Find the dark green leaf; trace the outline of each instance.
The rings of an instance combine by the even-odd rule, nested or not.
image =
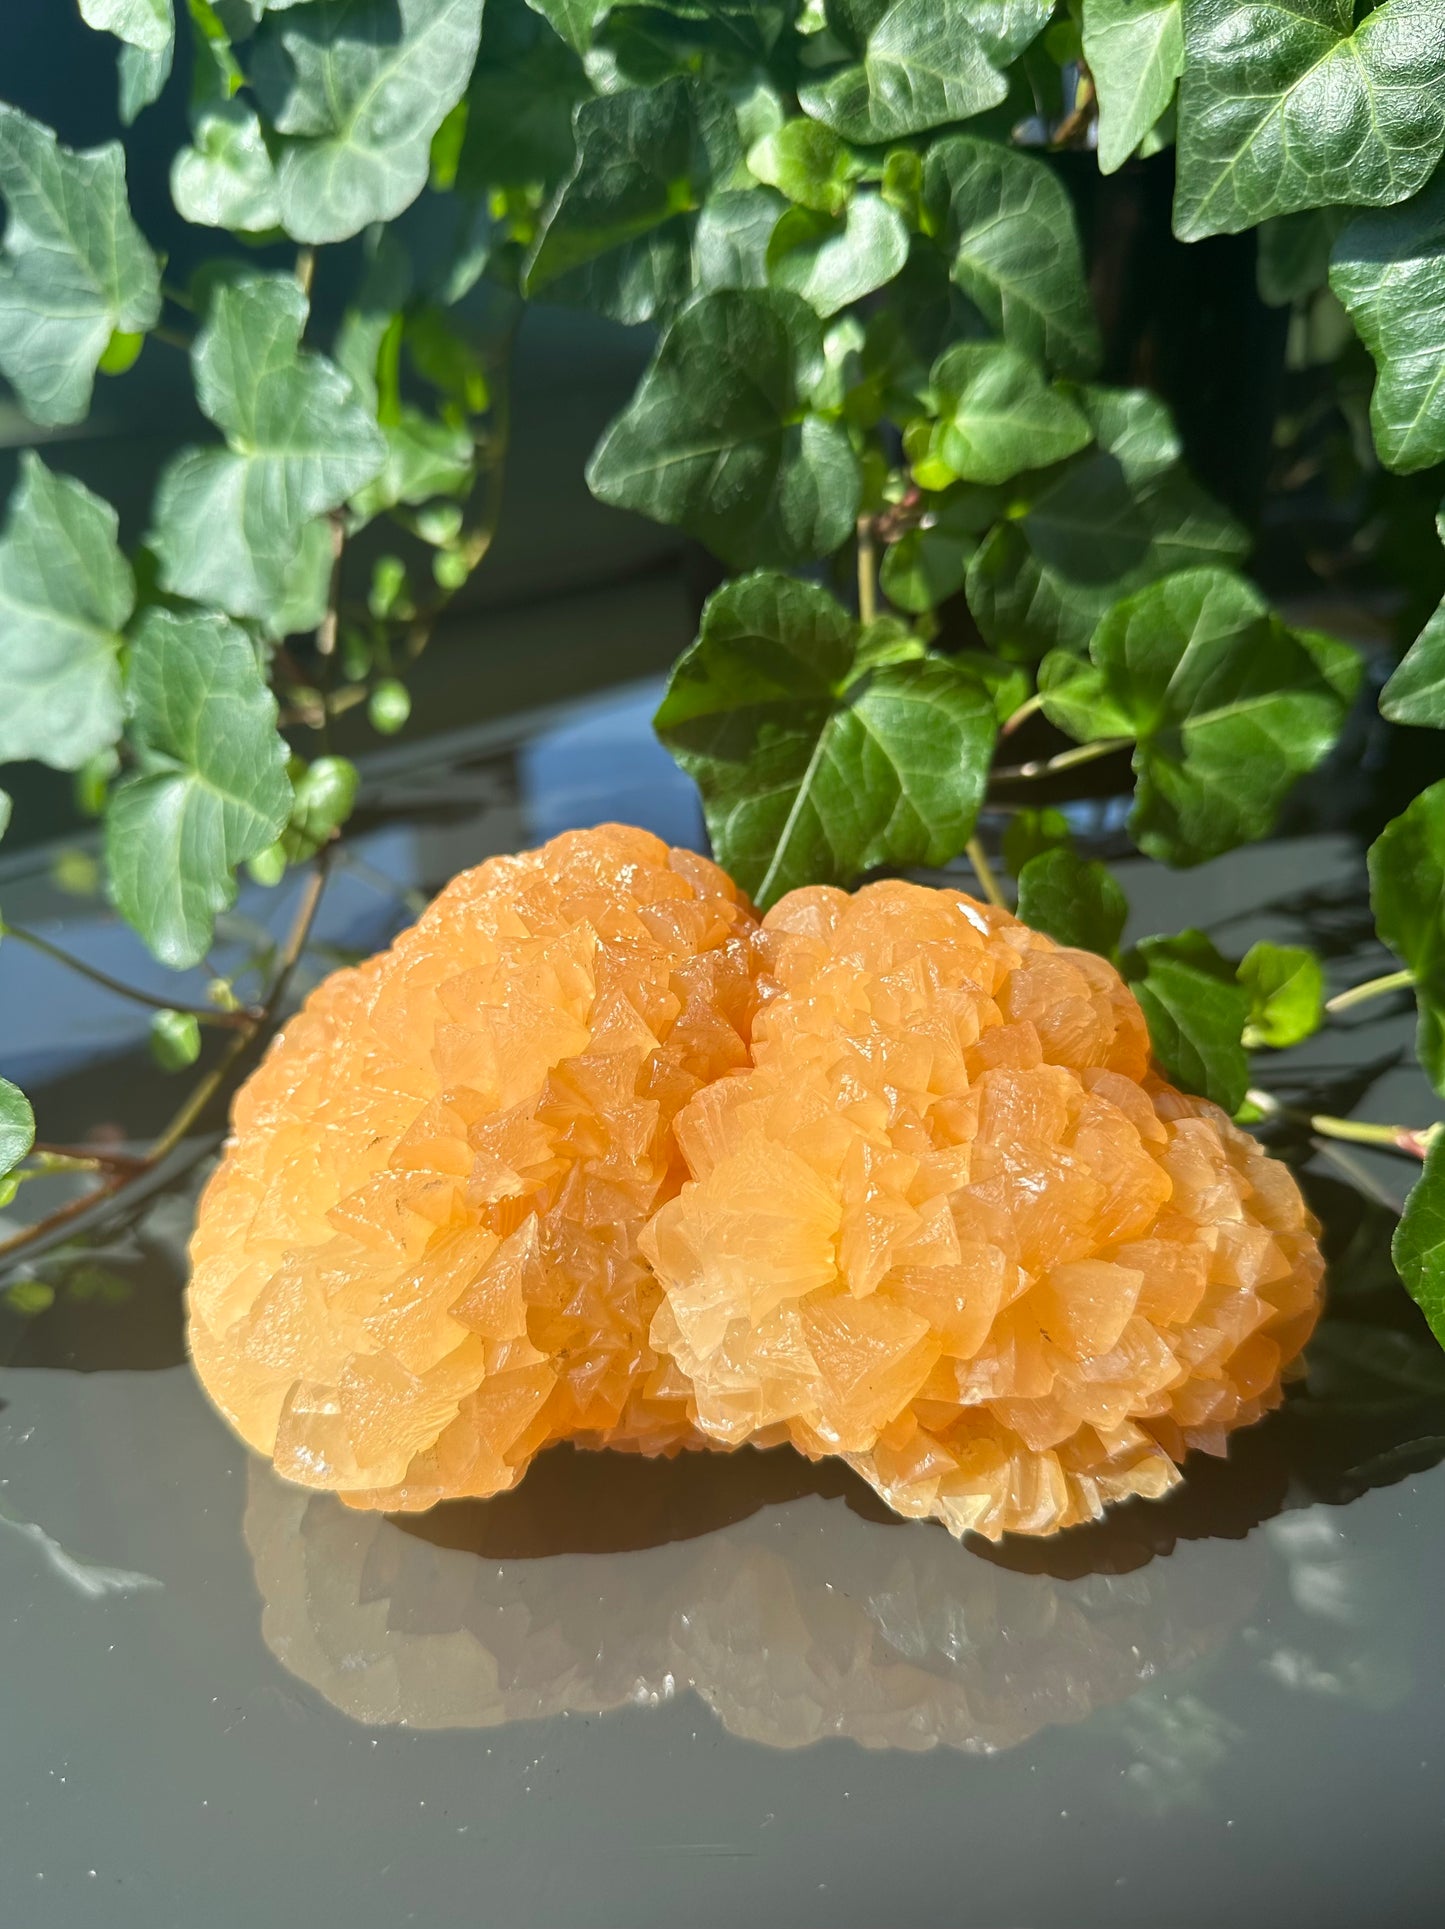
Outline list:
[[[1417,1054],[1436,1089],[1445,1094],[1445,784],[1443,780],[1422,791],[1403,812],[1389,823],[1368,852],[1371,902],[1379,937],[1414,974],[1418,1013]]]
[[[1241,1039],[1249,1008],[1249,995],[1236,980],[1234,970],[1202,933],[1188,929],[1177,936],[1146,938],[1125,957],[1124,970],[1148,1023],[1154,1054],[1165,1075],[1185,1090],[1200,1093],[1233,1115],[1243,1102],[1248,1083],[1248,1059]]]
[[[1445,461],[1445,173],[1444,169],[1428,188],[1403,206],[1356,216],[1340,234],[1331,259],[1329,282],[1377,364],[1378,376],[1371,404],[1371,425],[1381,459],[1391,468],[1408,473]],[[1441,90],[1445,94],[1445,70],[1442,66]]]
[[[551,25],[556,32],[579,53],[585,53],[591,44],[593,30],[610,9],[614,0],[527,0],[527,4]]]
[[[967,587],[969,606],[985,637],[996,648],[1020,657],[1036,657],[1049,647],[1083,649],[1100,619],[1118,599],[1176,570],[1239,560],[1249,542],[1234,520],[1198,487],[1179,460],[1179,445],[1164,405],[1143,392],[1085,388],[1072,393],[1095,432],[1097,446],[1021,488],[1015,513],[992,530],[970,564]]]
[[[945,659],[925,656],[895,628],[870,635],[818,587],[776,575],[756,575],[727,584],[706,606],[698,639],[677,663],[656,722],[658,733],[701,789],[715,854],[762,906],[803,883],[848,882],[878,864],[945,863],[970,836],[981,801],[996,727],[992,703],[979,683]]]
[[[1392,1259],[1407,1289],[1422,1311],[1436,1339],[1445,1347],[1445,1138],[1438,1138],[1429,1150],[1423,1172],[1409,1195],[1392,1243]]]
[[[1435,0],[1385,0],[1354,27],[1354,0],[1190,0],[1184,10],[1185,63],[1180,96],[1175,228],[1182,239],[1244,229],[1270,216],[1333,203],[1378,206],[1401,202],[1425,183],[1445,147],[1445,13]]]
[[[1137,789],[1128,827],[1140,850],[1169,864],[1190,865],[1267,834],[1290,785],[1322,760],[1339,734],[1348,705],[1304,643],[1281,624],[1251,585],[1226,570],[1202,569],[1176,574],[1122,601],[1102,620],[1091,641],[1088,660],[1056,652],[1041,665],[1039,687],[1046,716],[1080,741],[1132,736]]]
[[[233,614],[275,622],[309,521],[339,506],[381,472],[388,453],[383,438],[346,377],[331,361],[299,348],[308,313],[307,297],[289,276],[247,276],[218,288],[191,354],[202,411],[226,434],[227,448],[186,450],[169,465],[158,484],[153,541],[165,588]]]
[[[467,87],[479,45],[483,0],[311,0],[309,4],[266,14],[252,44],[251,78],[263,113],[282,139],[275,172],[282,224],[296,240],[314,243],[341,241],[376,221],[390,220],[410,204],[426,185],[432,137]]]
[[[165,1071],[176,1071],[186,1069],[198,1060],[201,1048],[201,1035],[199,1021],[195,1013],[167,1009],[155,1012],[150,1025],[150,1049],[155,1062]]]
[[[1259,941],[1252,946],[1239,965],[1237,977],[1249,994],[1250,1008],[1243,1041],[1250,1048],[1264,1046],[1279,1049],[1294,1045],[1316,1032],[1324,1019],[1324,977],[1319,957],[1307,948]]]
[[[880,571],[880,585],[888,599],[900,608],[917,614],[936,607],[963,586],[969,559],[977,546],[979,534],[997,515],[997,499],[992,492],[963,484],[931,499],[921,521],[886,549]]]
[[[1003,343],[958,343],[935,362],[931,377],[933,402],[940,426],[940,454],[957,478],[980,483],[1000,483],[1026,470],[1046,467],[1078,451],[1094,438],[1089,420],[1065,394],[1047,384],[1037,366],[1027,356]]]
[[[1045,162],[972,135],[955,135],[933,146],[926,161],[924,193],[928,212],[951,264],[951,276],[992,327],[1014,346],[1065,373],[1087,376],[1099,362],[1099,334],[1089,301],[1078,234],[1067,193]]]
[[[1004,833],[1002,843],[1004,859],[1015,878],[1020,877],[1024,867],[1034,856],[1071,847],[1072,835],[1068,820],[1062,811],[1052,807],[1035,808],[1027,807],[1014,813]]]
[[[1272,306],[1284,306],[1304,299],[1328,284],[1330,254],[1344,219],[1339,209],[1312,209],[1264,221],[1258,232],[1257,279],[1261,299]]]
[[[971,23],[969,0],[897,0],[885,9],[875,9],[858,59],[824,78],[801,85],[798,97],[806,113],[848,139],[871,143],[883,142],[973,116],[1003,101],[1008,84],[989,59]]]
[[[600,500],[685,528],[734,565],[799,563],[829,554],[847,539],[856,518],[861,483],[857,461],[843,429],[809,410],[806,400],[824,372],[820,321],[798,298],[781,291],[721,291],[696,298],[665,333],[631,403],[606,431],[588,466],[588,482]]]
[[[1098,96],[1098,153],[1101,172],[1113,173],[1138,149],[1172,101],[1184,61],[1183,0],[1083,0],[1083,49]]]
[[[118,651],[135,599],[133,575],[118,547],[116,512],[74,480],[53,475],[33,452],[21,456],[21,477],[0,547],[0,761],[36,758],[60,769],[75,769],[119,738],[123,718]]]
[[[195,612],[184,616],[157,607],[145,612],[132,638],[127,692],[138,772],[114,790],[106,816],[106,854],[116,904],[161,961],[178,969],[198,963],[210,945],[215,915],[235,901],[234,867],[277,840],[291,813],[291,787],[286,775],[286,746],[276,730],[277,708],[258,667],[254,645],[245,632],[221,617]]]
[[[1382,714],[1396,723],[1439,728],[1445,727],[1445,603],[1441,604],[1386,684],[1379,701]],[[1445,504],[1436,522],[1441,539],[1445,543]]]
[[[1030,858],[1018,874],[1017,914],[1026,924],[1051,936],[1064,945],[1089,950],[1114,960],[1129,911],[1125,894],[1105,864],[1083,858],[1069,848],[1057,847]]]
[[[838,216],[845,209],[861,165],[856,155],[831,129],[804,116],[786,121],[755,144],[747,153],[747,167],[758,180],[777,189],[795,204],[829,216]]]
[[[849,203],[841,216],[834,218],[799,206],[782,215],[772,234],[766,255],[769,280],[775,285],[798,294],[820,315],[828,317],[890,281],[903,267],[909,252],[908,233],[900,215],[876,194],[859,192]]]
[[[570,168],[573,156],[572,112],[576,103],[588,99],[592,92],[577,54],[520,3],[508,7],[493,0],[486,10],[482,48],[467,91],[468,121],[458,165],[457,186],[468,192],[485,195],[496,189],[552,188]]]
[[[29,1152],[35,1138],[35,1123],[32,1109],[24,1093],[9,1081],[0,1076],[0,1179],[9,1174]]]
[[[124,155],[116,142],[80,154],[60,145],[52,131],[0,102],[0,192],[9,210],[0,255],[0,367],[32,420],[46,426],[79,422],[89,409],[95,370],[113,335],[148,331],[160,317],[159,266],[131,217],[126,194]]]

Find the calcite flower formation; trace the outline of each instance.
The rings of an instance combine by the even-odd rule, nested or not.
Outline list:
[[[1322,1259],[1293,1178],[1211,1104],[1175,1091],[1152,1070],[1143,1015],[1116,970],[956,891],[897,882],[790,893],[762,921],[717,866],[639,830],[608,825],[464,872],[384,955],[325,980],[280,1035],[236,1102],[231,1141],[200,1205],[189,1299],[192,1356],[207,1392],[240,1434],[290,1479],[371,1509],[410,1509],[511,1488],[537,1451],[559,1439],[650,1453],[789,1441],[807,1456],[841,1455],[902,1515],[938,1518],[955,1534],[1047,1533],[1097,1515],[1111,1500],[1166,1491],[1189,1448],[1222,1453],[1229,1433],[1273,1406],[1317,1316]]]

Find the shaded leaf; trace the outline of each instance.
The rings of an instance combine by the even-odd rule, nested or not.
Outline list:
[[[35,1123],[32,1108],[24,1093],[10,1081],[0,1077],[0,1178],[11,1172],[29,1152],[35,1137]]]
[[[1090,644],[1088,660],[1055,652],[1040,666],[1039,689],[1048,718],[1080,741],[1132,736],[1137,787],[1128,827],[1139,849],[1169,864],[1190,865],[1267,834],[1289,787],[1324,758],[1339,733],[1349,704],[1303,642],[1282,625],[1250,584],[1228,571],[1201,569],[1176,574],[1124,600],[1101,621]]]
[[[997,515],[998,505],[994,493],[962,484],[932,498],[920,522],[886,549],[880,570],[880,586],[890,601],[900,608],[917,614],[936,607],[963,586],[969,560],[977,546],[979,535]]]
[[[570,168],[574,151],[572,116],[576,103],[591,98],[592,91],[577,54],[537,16],[520,5],[504,6],[494,2],[485,12],[482,45],[467,92],[468,118],[457,169],[457,185],[465,191],[482,195],[499,188],[552,188]]]
[[[115,903],[161,961],[177,969],[198,963],[210,944],[215,915],[235,901],[234,867],[274,842],[290,816],[291,788],[286,775],[287,747],[276,730],[277,704],[265,684],[250,636],[221,616],[152,609],[144,613],[132,638],[127,692],[138,771],[114,790],[106,813],[106,855]]]
[[[1257,281],[1261,298],[1272,306],[1284,306],[1301,300],[1327,285],[1331,250],[1345,218],[1339,209],[1314,209],[1268,219],[1258,230]]]
[[[1044,851],[1025,862],[1018,874],[1017,915],[1026,923],[1068,946],[1089,950],[1114,960],[1129,911],[1126,895],[1105,864],[1083,858],[1069,848],[1060,846]]]
[[[118,546],[116,512],[74,480],[52,474],[33,452],[21,456],[20,477],[0,549],[0,762],[36,758],[58,769],[76,770],[120,737],[123,717],[119,660],[120,634],[135,604],[134,579]]]
[[[1384,687],[1380,700],[1381,713],[1390,720],[1402,724],[1445,728],[1445,602],[1441,603]],[[1441,539],[1445,543],[1445,505],[1436,520]]]
[[[858,463],[843,428],[808,409],[808,398],[824,371],[821,324],[801,300],[783,291],[721,291],[696,298],[667,329],[631,403],[605,432],[588,466],[588,482],[599,500],[681,526],[735,565],[797,563],[829,554],[849,536],[857,513],[860,485]]]
[[[1098,97],[1098,153],[1101,172],[1113,173],[1138,149],[1172,101],[1184,61],[1183,0],[1084,0],[1082,28],[1083,48]]]
[[[1407,473],[1445,461],[1445,174],[1443,170],[1424,192],[1399,207],[1357,215],[1341,232],[1331,257],[1329,282],[1375,361],[1378,373],[1371,403],[1371,429],[1382,460],[1392,468]]]
[[[1013,813],[1003,835],[1002,846],[1005,861],[1015,878],[1020,877],[1024,866],[1035,856],[1052,851],[1071,848],[1072,834],[1068,820],[1063,812],[1053,807],[1026,807]]]
[[[1261,941],[1252,945],[1238,967],[1237,977],[1248,993],[1250,1004],[1243,1042],[1249,1047],[1265,1046],[1278,1049],[1289,1047],[1312,1035],[1324,1020],[1324,977],[1319,957],[1306,947],[1283,946]]]
[[[1076,452],[1094,439],[1090,421],[1065,394],[1047,384],[1036,364],[1017,350],[999,343],[960,343],[947,351],[934,365],[930,381],[934,406],[939,420],[941,457],[958,478],[979,483],[1001,483],[1026,469],[1043,468]]]
[[[1155,1058],[1168,1077],[1185,1090],[1200,1093],[1233,1115],[1243,1102],[1248,1083],[1248,1059],[1241,1039],[1249,1008],[1249,995],[1236,980],[1233,968],[1202,933],[1188,929],[1176,936],[1146,938],[1126,955],[1122,967],[1148,1023]]]
[[[950,275],[995,331],[1016,347],[1067,374],[1088,375],[1097,366],[1100,352],[1098,328],[1090,306],[1074,212],[1064,188],[1044,162],[994,142],[957,134],[932,146],[925,165],[924,196],[930,219],[951,264]]]
[[[820,316],[828,317],[892,280],[907,260],[910,240],[901,216],[875,193],[857,193],[836,219],[800,206],[789,211],[776,223],[766,253],[768,280],[801,296]]]
[[[1333,203],[1378,206],[1402,201],[1424,184],[1445,148],[1445,14],[1434,0],[1385,0],[1354,27],[1354,0],[1190,0],[1184,11],[1185,63],[1180,92],[1175,228],[1181,239],[1242,230],[1270,216]]]
[[[1393,1261],[1410,1295],[1420,1307],[1436,1339],[1445,1347],[1445,1138],[1437,1139],[1428,1152],[1423,1173],[1409,1194],[1391,1246]]]
[[[1418,1013],[1417,1056],[1438,1092],[1445,1093],[1445,780],[1424,789],[1403,812],[1388,824],[1368,851],[1371,904],[1380,940],[1413,972]]]
[[[292,238],[313,244],[343,240],[375,221],[390,220],[410,204],[426,185],[432,137],[467,88],[479,46],[483,0],[309,0],[309,4],[266,14],[252,44],[251,77],[263,114],[282,138],[275,175],[283,225]]]
[[[217,289],[191,356],[202,411],[226,434],[227,448],[185,450],[169,464],[158,484],[153,542],[165,588],[237,615],[274,620],[308,522],[339,505],[380,472],[388,454],[379,431],[345,375],[324,357],[299,349],[309,305],[297,283],[289,276],[245,276]]]
[[[116,142],[80,154],[60,145],[52,131],[0,102],[0,192],[9,210],[0,255],[0,367],[30,418],[44,427],[81,421],[89,407],[95,370],[114,334],[149,331],[160,315],[159,267],[128,211],[123,151]]]
[[[996,726],[992,703],[981,685],[946,659],[928,656],[895,625],[864,631],[824,590],[794,579],[763,573],[726,584],[705,606],[699,637],[675,666],[656,724],[659,736],[700,787],[715,855],[762,906],[803,883],[848,882],[879,864],[943,863],[966,843],[981,803]]]
[[[614,0],[526,0],[527,5],[550,24],[556,32],[579,53],[585,52],[590,45],[594,28],[609,10]]]
[[[971,22],[969,0],[896,0],[892,7],[867,9],[871,16],[855,44],[857,57],[826,77],[800,85],[798,98],[806,113],[849,139],[876,144],[973,116],[1003,101],[1008,84],[989,59]]]

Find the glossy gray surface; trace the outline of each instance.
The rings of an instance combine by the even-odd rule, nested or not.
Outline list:
[[[1306,1387],[1224,1463],[1192,1468],[1181,1494],[1059,1541],[979,1551],[892,1519],[848,1479],[777,1453],[649,1465],[618,1456],[551,1455],[514,1495],[400,1524],[288,1490],[248,1458],[209,1409],[184,1362],[179,1303],[193,1176],[106,1248],[39,1264],[58,1295],[49,1313],[4,1327],[0,1433],[0,1673],[5,1695],[0,1875],[5,1929],[389,1929],[407,1923],[529,1929],[708,1929],[740,1919],[775,1929],[1071,1929],[1288,1924],[1419,1929],[1437,1919],[1445,1804],[1445,1689],[1439,1611],[1445,1579],[1445,1373],[1382,1261],[1389,1211],[1358,1202],[1338,1167],[1316,1157],[1310,1182],[1340,1258]],[[621,810],[681,837],[696,827],[691,800],[646,742],[647,694],[623,694],[602,707],[533,724],[521,749],[500,740],[390,753],[370,788],[388,807],[332,901],[324,936],[336,946],[372,947],[403,915],[383,879],[427,886],[492,850]],[[1209,922],[1235,951],[1257,935],[1325,934],[1341,984],[1375,963],[1359,938],[1358,853],[1342,838],[1263,847],[1137,892],[1137,931]],[[0,949],[5,1068],[38,1077],[57,1136],[111,1114],[140,1132],[175,1099],[148,1068],[129,1015],[79,986],[41,1003],[12,945]],[[33,856],[2,879],[8,913],[61,924],[84,955],[138,971],[139,953],[95,905],[58,895]],[[1403,1014],[1389,1011],[1296,1055],[1325,1077],[1384,1058],[1407,1035]],[[1375,1118],[1430,1116],[1417,1074],[1383,1066],[1361,1108]],[[1410,1175],[1381,1159],[1363,1168],[1369,1184],[1400,1191]],[[230,938],[285,905],[246,897]]]

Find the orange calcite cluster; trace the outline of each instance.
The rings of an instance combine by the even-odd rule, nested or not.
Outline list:
[[[325,981],[237,1099],[232,1142],[204,1197],[192,1250],[191,1345],[200,1376],[223,1413],[291,1479],[371,1508],[400,1509],[512,1487],[540,1447],[561,1439],[646,1451],[791,1439],[806,1455],[841,1454],[902,1514],[939,1517],[953,1533],[1053,1532],[1126,1495],[1162,1493],[1188,1447],[1213,1449],[1272,1403],[1316,1316],[1321,1259],[1295,1183],[1212,1105],[1180,1095],[1151,1072],[1145,1022],[1117,972],[955,892],[897,883],[793,892],[762,923],[717,867],[638,831],[611,825],[464,873],[385,955]]]
[[[203,1384],[240,1433],[292,1479],[383,1509],[425,1507],[446,1496],[491,1494],[513,1486],[538,1448],[576,1436],[654,1451],[695,1443],[686,1385],[648,1342],[660,1292],[637,1247],[644,1222],[685,1176],[670,1125],[698,1088],[744,1063],[753,1002],[752,911],[716,866],[640,831],[614,826],[560,837],[539,851],[491,861],[457,878],[387,953],[326,980],[281,1035],[236,1102],[230,1148],[204,1195],[192,1248],[190,1347]]]
[[[1316,1320],[1322,1260],[1293,1178],[1208,1102],[1183,1096],[1151,1074],[1145,1021],[1119,973],[957,893],[890,881],[857,891],[795,891],[764,920],[766,998],[753,1025],[751,1069],[698,1091],[674,1127],[693,1178],[654,1218],[642,1243],[666,1295],[651,1330],[691,1383],[700,1427],[730,1443],[782,1428],[807,1455],[842,1454],[900,1514],[939,1517],[955,1534],[1045,1533],[1097,1515],[1109,1500],[1168,1489],[1187,1448],[1221,1451],[1226,1434],[1278,1400],[1282,1373]]]

